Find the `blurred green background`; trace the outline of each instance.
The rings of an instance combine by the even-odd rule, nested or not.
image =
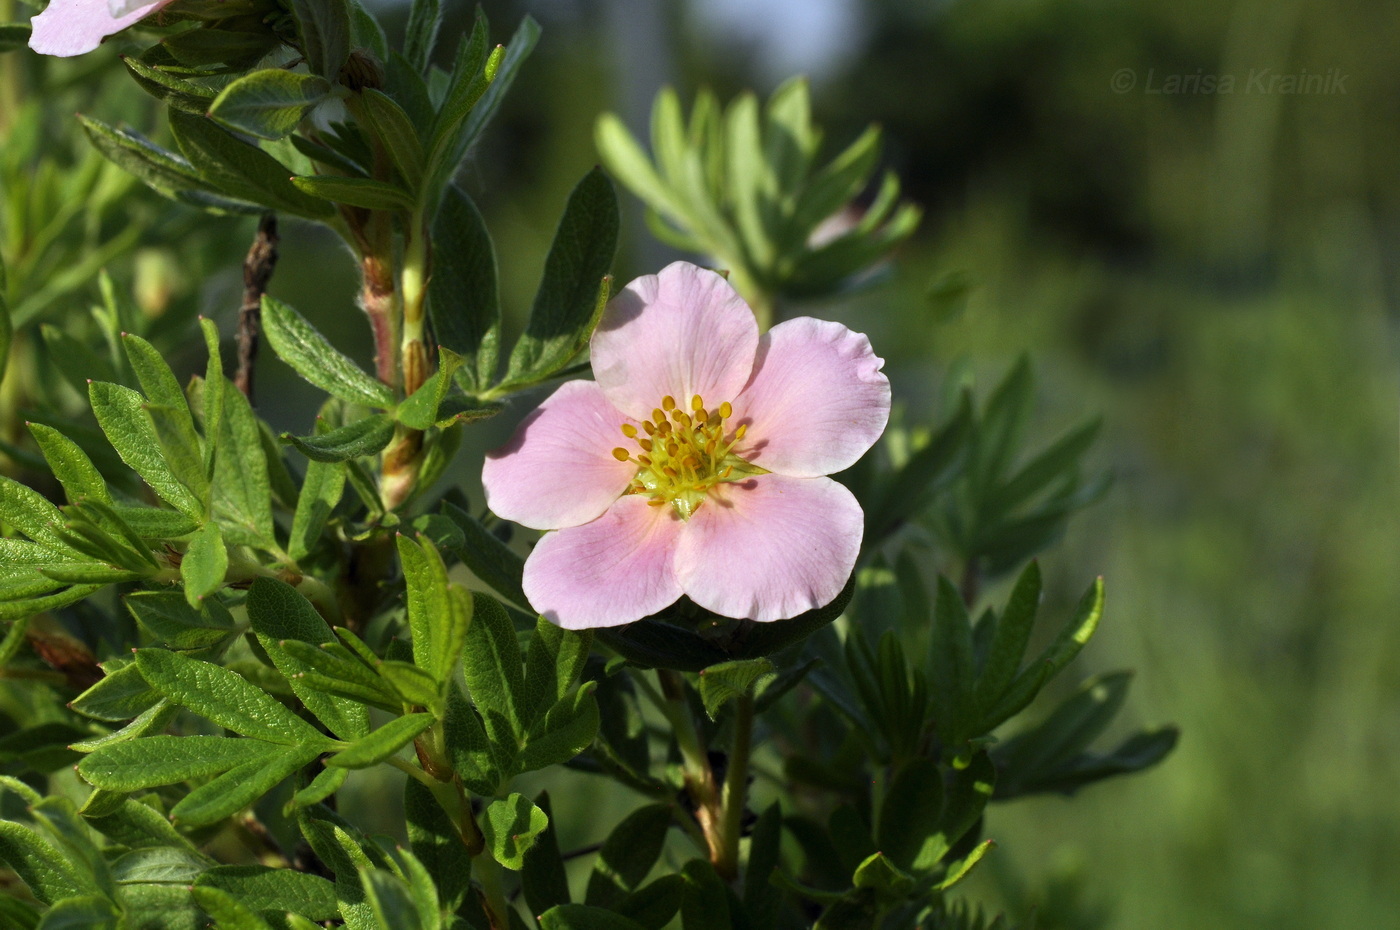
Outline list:
[[[1024,800],[995,808],[986,830],[1000,846],[966,888],[991,908],[1038,909],[1042,929],[1394,927],[1400,906],[1400,496],[1397,486],[1397,310],[1400,286],[1400,8],[1361,0],[1138,3],[1083,0],[487,0],[499,41],[527,11],[545,25],[544,38],[460,180],[481,205],[497,245],[508,324],[520,329],[565,195],[596,159],[591,132],[597,114],[612,109],[642,135],[654,92],[669,82],[688,100],[703,85],[727,98],[746,86],[765,93],[792,72],[811,75],[815,109],[833,152],[873,120],[886,127],[886,161],[926,210],[924,226],[880,281],[840,302],[786,310],[840,319],[872,336],[911,423],[940,417],[953,386],[972,382],[982,394],[1025,351],[1036,361],[1039,413],[1035,446],[1094,412],[1106,418],[1095,461],[1117,478],[1107,498],[1074,521],[1065,542],[1045,556],[1050,616],[1060,616],[1093,575],[1106,575],[1109,612],[1072,678],[1126,666],[1139,672],[1123,726],[1175,722],[1184,730],[1179,748],[1160,768],[1065,798]],[[349,259],[327,236],[289,221],[272,293],[294,304],[361,359],[371,354]],[[261,412],[278,427],[306,432],[317,400],[267,352],[260,361]],[[224,270],[195,269],[203,309],[232,331],[244,230],[231,219]],[[625,194],[626,238],[615,272],[620,283],[679,256],[649,239],[636,200]],[[473,432],[456,465],[475,501],[481,451],[504,439],[529,403]],[[443,53],[471,13],[457,2]],[[555,803],[582,811],[599,802],[582,794]],[[383,15],[401,29],[405,11],[387,6]]]

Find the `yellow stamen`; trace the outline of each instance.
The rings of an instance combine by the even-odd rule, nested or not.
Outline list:
[[[668,412],[676,407],[676,403],[674,399],[671,395],[665,395],[662,400],[662,408]]]
[[[700,395],[697,394],[692,397],[691,404],[691,409],[697,411],[703,409],[703,401]]]
[[[638,432],[635,426],[628,424],[623,424],[621,427],[621,432],[629,438],[635,438]]]
[[[719,412],[720,417],[726,419],[732,415],[732,407],[730,403],[726,401],[720,405]]]
[[[620,462],[625,462],[630,459],[630,455],[626,449],[621,447],[617,447],[612,450],[612,456]]]

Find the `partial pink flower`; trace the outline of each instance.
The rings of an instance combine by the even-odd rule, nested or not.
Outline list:
[[[722,616],[773,622],[825,605],[837,597],[854,567],[863,532],[863,512],[851,492],[827,476],[851,466],[876,442],[888,420],[891,387],[866,337],[836,323],[807,318],[789,319],[761,336],[753,312],[720,274],[679,261],[628,285],[608,306],[590,344],[594,380],[563,384],[523,422],[511,440],[486,458],[482,475],[488,506],[500,517],[546,532],[525,564],[523,587],[532,606],[551,621],[570,629],[624,625],[656,612],[683,596]]]
[[[47,8],[31,20],[32,33],[28,46],[37,53],[61,57],[71,57],[95,50],[107,36],[115,34],[157,11],[173,0],[164,0],[148,3],[130,0],[52,0]]]

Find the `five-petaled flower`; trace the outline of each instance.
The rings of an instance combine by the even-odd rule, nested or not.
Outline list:
[[[41,54],[62,57],[77,56],[96,49],[105,37],[121,31],[169,4],[173,0],[156,0],[150,3],[139,0],[52,0],[47,8],[31,20],[32,33],[29,44],[32,49]]]
[[[721,275],[680,261],[628,285],[608,306],[590,344],[595,381],[567,381],[530,414],[507,445],[487,456],[482,476],[488,505],[498,516],[546,532],[525,563],[523,587],[532,607],[563,628],[619,626],[655,613],[683,596],[719,615],[765,621],[787,618],[828,603],[839,594],[854,566],[863,532],[863,512],[851,492],[827,476],[851,466],[875,443],[888,421],[891,387],[866,337],[839,324],[805,317],[784,321],[762,336],[751,310]]]

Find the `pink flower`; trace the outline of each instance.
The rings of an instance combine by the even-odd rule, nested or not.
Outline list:
[[[546,531],[525,564],[523,586],[532,607],[566,629],[624,625],[656,612],[684,596],[720,615],[766,621],[788,618],[832,601],[854,568],[863,532],[863,512],[851,492],[826,476],[853,465],[883,433],[890,409],[890,385],[866,337],[836,323],[807,318],[789,319],[761,337],[753,313],[722,276],[681,261],[633,282],[609,304],[590,344],[595,381],[565,382],[525,420],[509,443],[487,456],[482,476],[488,505],[500,517]]]
[[[105,37],[115,34],[167,5],[171,0],[142,3],[138,0],[52,0],[47,8],[31,20],[32,32],[29,47],[40,54],[64,57],[76,56],[96,49]]]

